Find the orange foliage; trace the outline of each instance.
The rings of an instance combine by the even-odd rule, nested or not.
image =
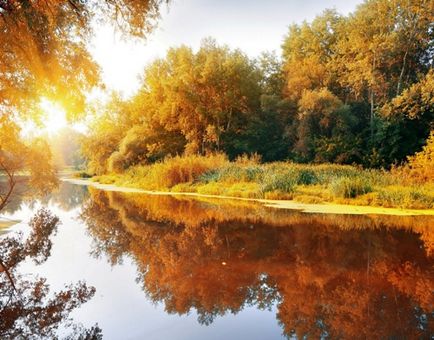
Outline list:
[[[420,181],[427,181],[434,182],[434,131],[431,132],[426,144],[421,152],[417,153],[413,156],[408,157],[408,171],[411,177],[416,179]]]

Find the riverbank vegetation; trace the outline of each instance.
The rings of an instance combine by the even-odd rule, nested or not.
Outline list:
[[[94,177],[93,180],[106,184],[112,184],[149,190],[181,192],[192,192],[201,194],[248,198],[256,198],[293,200],[304,203],[321,203],[328,202],[403,208],[424,209],[434,208],[434,185],[430,183],[422,183],[416,178],[411,177],[407,168],[394,169],[392,172],[378,169],[364,169],[356,166],[329,164],[314,165],[279,162],[261,164],[256,157],[239,157],[232,163],[222,154],[205,156],[189,156],[169,158],[162,162],[132,167],[122,174],[111,174]]]
[[[328,9],[311,22],[291,25],[283,41],[281,57],[269,52],[253,60],[241,51],[220,45],[211,38],[205,39],[197,51],[185,46],[170,49],[165,57],[154,61],[144,72],[142,89],[133,97],[126,100],[115,97],[95,119],[90,133],[83,141],[83,153],[87,160],[88,171],[96,180],[154,190],[189,191],[241,197],[292,199],[311,202],[350,202],[359,204],[414,208],[433,208],[434,199],[433,180],[433,135],[429,136],[434,127],[434,26],[434,1],[414,1],[365,1],[350,15],[344,16]]]

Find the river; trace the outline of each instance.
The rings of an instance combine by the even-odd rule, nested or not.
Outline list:
[[[100,334],[106,339],[255,339],[312,338],[374,339],[379,338],[434,338],[434,216],[397,216],[312,214],[267,207],[259,203],[201,198],[164,196],[104,191],[63,181],[58,191],[41,201],[15,199],[2,214],[5,219],[22,221],[8,229],[0,236],[1,258],[7,262],[12,281],[8,279],[5,270],[0,273],[0,338],[15,337],[19,334],[39,338],[64,337],[78,338],[80,334]],[[60,219],[51,233],[37,227],[55,216]],[[28,222],[42,207],[46,208],[32,224],[36,228],[33,234]],[[16,254],[15,249],[28,249]]]

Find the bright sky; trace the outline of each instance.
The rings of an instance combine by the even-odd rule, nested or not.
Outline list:
[[[252,57],[259,55],[262,51],[276,50],[280,54],[280,46],[290,24],[295,23],[300,23],[304,20],[310,21],[317,15],[327,8],[335,8],[339,13],[346,14],[351,13],[362,0],[269,0],[265,1],[249,0],[172,0],[169,8],[163,7],[161,11],[162,17],[159,21],[157,29],[150,35],[145,43],[141,42],[135,43],[124,41],[108,27],[101,28],[92,43],[91,51],[103,70],[103,78],[108,88],[122,92],[126,96],[131,95],[139,86],[138,77],[142,72],[145,65],[157,57],[163,57],[168,48],[185,44],[197,50],[202,39],[206,37],[213,37],[221,44],[226,44],[234,48],[239,48]]]

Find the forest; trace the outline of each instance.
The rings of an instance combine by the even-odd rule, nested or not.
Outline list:
[[[434,93],[434,14],[432,1],[381,1],[366,1],[348,16],[343,16],[332,10],[327,10],[310,22],[291,26],[283,40],[281,56],[274,53],[265,53],[257,59],[252,59],[242,52],[220,45],[211,38],[204,39],[198,52],[186,46],[172,47],[164,58],[155,61],[144,70],[141,91],[131,99],[124,101],[115,97],[93,123],[90,136],[85,139],[84,150],[90,172],[100,174],[107,172],[121,172],[134,165],[151,163],[175,155],[205,155],[217,152],[225,153],[231,161],[241,154],[258,154],[264,162],[287,160],[305,163],[359,164],[364,167],[388,168],[406,161],[408,156],[420,151],[433,127]]]
[[[141,91],[126,101],[115,94],[91,123],[91,133],[82,139],[82,150],[87,166],[87,176],[98,175],[97,181],[152,190],[169,190],[249,198],[292,199],[309,203],[333,202],[372,205],[412,208],[432,208],[434,203],[433,187],[434,137],[430,134],[434,126],[434,1],[365,1],[351,14],[344,16],[333,10],[326,10],[312,21],[291,25],[283,40],[281,54],[275,52],[263,53],[259,58],[251,58],[238,49],[232,49],[211,38],[205,38],[197,51],[187,46],[172,47],[164,58],[155,60],[143,71]]]
[[[29,170],[36,189],[46,192],[56,185],[55,168],[73,167],[81,171],[76,176],[91,177],[98,181],[153,190],[174,190],[256,198],[293,199],[331,201],[361,197],[360,204],[426,208],[434,207],[433,181],[434,127],[434,0],[364,1],[351,13],[343,15],[332,9],[325,10],[311,21],[290,25],[278,52],[265,52],[253,59],[241,50],[220,44],[213,37],[204,38],[198,50],[184,45],[170,48],[165,56],[150,63],[142,72],[140,91],[126,98],[113,91],[106,102],[89,102],[85,95],[95,88],[105,88],[101,82],[101,70],[90,54],[86,44],[94,33],[92,19],[114,23],[127,36],[147,36],[158,22],[160,1],[137,2],[132,0],[98,5],[54,2],[25,7],[8,1],[0,6],[3,23],[0,95],[1,117],[1,168],[12,186],[16,173]],[[45,117],[37,110],[42,98],[62,105],[69,122],[86,121],[88,128],[85,135],[70,129],[49,138],[22,136],[22,122],[30,120],[43,127]],[[167,180],[160,185],[155,185],[161,177]],[[1,201],[6,202],[8,194],[4,193]]]

